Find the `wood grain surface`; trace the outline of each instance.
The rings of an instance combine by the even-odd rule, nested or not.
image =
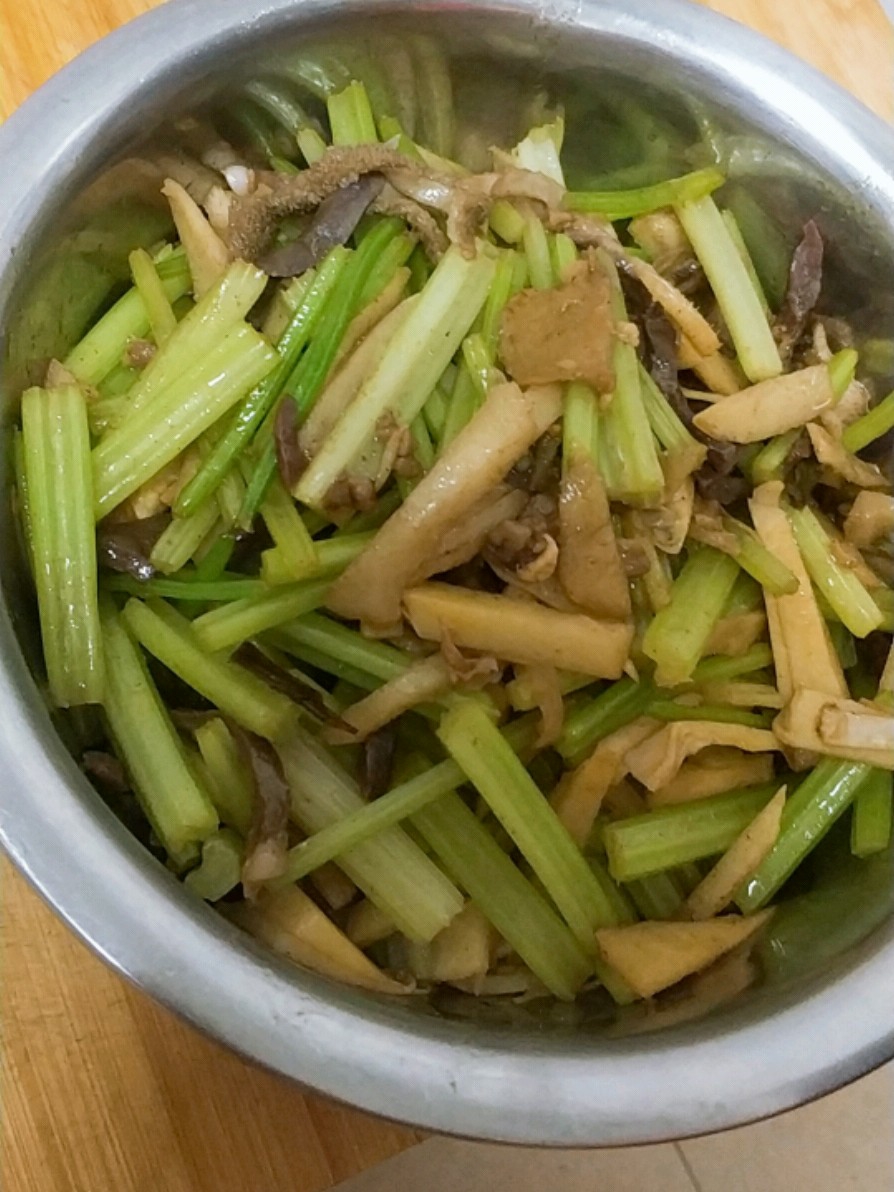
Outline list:
[[[416,1133],[325,1102],[248,1065],[180,1023],[104,967],[53,916],[8,865],[3,866],[3,1048],[0,1183],[6,1192],[318,1192],[414,1143]],[[884,116],[894,115],[894,35],[877,0],[711,0],[711,7],[763,31],[836,78]],[[151,6],[151,0],[0,0],[0,112],[7,115],[60,66],[102,35]]]

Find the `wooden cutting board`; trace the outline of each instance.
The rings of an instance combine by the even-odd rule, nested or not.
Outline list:
[[[188,1028],[109,971],[58,922],[7,864],[3,873],[3,1129],[0,1171],[5,1192],[319,1192],[413,1144],[419,1134],[327,1103],[241,1061]],[[711,7],[763,31],[841,81],[884,116],[894,114],[894,36],[877,0],[711,0]],[[59,67],[102,35],[151,6],[152,0],[0,0],[0,113],[7,114]]]

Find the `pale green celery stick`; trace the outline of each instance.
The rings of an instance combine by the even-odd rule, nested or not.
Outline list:
[[[100,396],[100,402],[92,401],[90,411],[92,425],[95,407],[102,402],[108,402],[109,413],[106,418],[107,422],[115,418],[114,410],[124,410],[124,402],[119,402],[116,407],[112,403],[115,398],[119,399],[128,393],[140,375],[140,370],[132,366],[126,364],[122,361],[111,370],[97,388]]]
[[[744,676],[773,665],[773,657],[772,648],[767,644],[760,643],[751,647],[744,653],[738,656],[714,656],[701,660],[693,672],[689,683],[696,685],[727,681]]]
[[[416,460],[423,472],[429,471],[436,459],[436,450],[435,445],[430,435],[423,415],[420,413],[413,421],[410,426],[413,443],[413,453]]]
[[[230,731],[222,719],[214,718],[199,726],[195,732],[195,739],[208,776],[209,793],[222,822],[234,829],[244,837],[249,833],[253,817],[253,780],[247,764]]]
[[[188,873],[183,882],[192,893],[209,902],[217,902],[234,889],[240,883],[244,849],[242,841],[238,835],[229,828],[220,829],[202,843],[201,861],[199,866]]]
[[[315,331],[325,311],[327,302],[352,254],[349,250],[338,246],[329,253],[319,268],[312,284],[297,306],[291,320],[277,343],[278,362],[262,383],[247,396],[237,411],[229,428],[216,445],[195,476],[179,495],[174,507],[175,515],[184,516],[198,509],[218,487],[240,453],[249,442],[278,399],[308,341]]]
[[[739,566],[735,560],[710,547],[701,547],[691,551],[683,568],[673,585],[670,604],[656,615],[645,634],[643,650],[656,664],[656,680],[662,686],[672,686],[689,681],[704,652],[712,632],[723,615],[726,603],[732,592],[739,574]]]
[[[670,179],[656,184],[623,191],[571,191],[565,197],[564,206],[571,211],[602,214],[612,222],[651,213],[662,208],[702,199],[724,185],[726,177],[717,167],[708,167],[683,176]]]
[[[769,901],[849,806],[872,773],[872,766],[824,757],[789,797],[783,812],[780,833],[773,848],[755,872],[738,891],[735,901],[745,915],[757,911]]]
[[[328,147],[324,139],[314,127],[306,127],[298,130],[296,134],[296,141],[299,149],[307,164],[312,165],[323,157]]]
[[[88,408],[88,421],[91,434],[96,439],[101,438],[111,427],[120,423],[127,407],[127,397],[125,393],[118,396],[90,401]]]
[[[332,136],[332,144],[338,146],[347,146],[378,142],[378,138],[375,121],[365,86],[361,81],[353,80],[344,90],[331,94],[327,100],[327,108]]]
[[[245,492],[245,484],[238,472],[234,469],[225,476],[214,496],[220,513],[222,523],[227,531],[231,532],[235,529]]]
[[[278,344],[308,292],[316,277],[316,270],[312,268],[295,278],[277,288],[261,327],[262,334],[271,342]]]
[[[366,548],[375,536],[373,531],[368,531],[324,540],[315,543],[317,559],[313,570],[302,578],[308,579],[326,576],[336,576]],[[288,560],[283,558],[280,547],[262,553],[261,575],[266,584],[279,585],[294,582],[293,570]]]
[[[242,325],[244,319],[263,292],[268,280],[266,275],[255,266],[238,260],[230,265],[224,274],[177,325],[168,339],[145,368],[131,391],[127,418],[170,388],[176,386],[184,374],[192,370],[208,353],[217,348],[226,335]]]
[[[463,897],[453,884],[400,827],[394,825],[351,849],[339,857],[339,865],[375,905],[388,914],[400,930],[413,940],[428,941],[449,924],[463,907]],[[319,832],[366,805],[354,781],[311,735],[299,728],[278,749],[292,797],[291,816],[306,833]]]
[[[770,315],[770,307],[737,220],[732,210],[723,210],[722,216],[724,223],[748,275],[765,315]]]
[[[262,580],[233,576],[206,580],[197,578],[197,568],[171,579],[155,577],[145,580],[140,580],[128,575],[108,575],[103,582],[103,590],[142,597],[154,596],[162,599],[203,604],[208,602],[219,603],[238,600],[265,592],[268,588]]]
[[[457,371],[454,386],[450,397],[441,438],[442,447],[447,446],[471,419],[479,406],[479,390],[464,360]]]
[[[416,417],[483,305],[495,271],[495,262],[481,247],[475,259],[467,260],[456,247],[447,250],[419,297],[417,304],[396,332],[380,362],[306,469],[294,493],[306,505],[321,506],[332,484],[349,469],[373,437],[378,419],[390,411],[406,426]]]
[[[479,791],[527,860],[578,940],[585,948],[592,949],[594,930],[615,923],[613,908],[573,840],[520,761],[480,703],[459,698],[443,717],[437,732],[441,741]]]
[[[239,665],[208,653],[199,643],[189,621],[161,600],[154,599],[145,603],[131,598],[122,613],[128,627],[145,649],[223,712],[245,728],[271,740],[275,740],[292,731],[299,710],[288,698]]]
[[[395,236],[379,255],[361,291],[357,304],[357,310],[361,311],[378,297],[394,277],[398,270],[406,264],[416,247],[416,242],[412,235],[406,233]]]
[[[412,823],[459,886],[463,888],[500,934],[549,990],[558,998],[572,1001],[592,971],[593,960],[581,946],[547,901],[523,875],[457,794],[448,794],[414,815]]]
[[[612,905],[617,926],[627,925],[637,922],[640,916],[632,898],[632,890],[626,890],[614,881],[602,859],[588,854],[587,862],[594,876],[600,885],[605,896]]]
[[[208,837],[218,827],[218,818],[208,794],[200,787],[187,762],[179,739],[139,652],[110,601],[104,601],[100,610],[106,667],[106,679],[103,706],[112,739],[127,768],[143,810],[166,849],[176,854]]]
[[[595,425],[598,408],[596,394],[590,386],[583,382],[570,382],[565,389],[562,429],[563,433],[563,463],[578,454],[590,455],[595,433]]]
[[[298,512],[296,505],[279,478],[275,475],[260,511],[265,524],[274,542],[282,553],[292,573],[292,579],[299,580],[315,573],[319,568],[319,551]]]
[[[489,226],[497,236],[507,244],[517,245],[522,242],[525,229],[525,218],[514,205],[507,200],[501,199],[492,204],[489,219]]]
[[[662,721],[704,721],[728,723],[760,728],[769,727],[776,713],[771,711],[766,715],[727,705],[706,704],[690,705],[678,703],[671,699],[662,700],[656,699],[650,704],[648,712],[649,716]]]
[[[613,358],[615,377],[615,390],[599,422],[610,427],[610,438],[618,457],[619,497],[629,504],[647,504],[657,500],[664,489],[665,481],[644,400],[640,377],[640,367],[636,348],[619,337],[615,343]],[[628,317],[616,267],[605,252],[600,251],[599,258],[612,283],[611,309],[616,323],[626,322]]]
[[[370,675],[370,673],[334,657],[315,646],[302,642],[292,640],[280,630],[274,630],[264,636],[264,644],[279,649],[305,666],[334,677],[359,691],[371,692],[381,685],[381,680]]]
[[[288,159],[274,154],[270,159],[270,166],[275,172],[293,176],[300,173],[300,168],[295,163]],[[300,131],[296,136],[296,142],[300,135]],[[313,132],[313,130],[309,129],[302,131]],[[323,142],[324,147],[325,149],[325,142]]]
[[[22,397],[22,448],[27,512],[26,527],[30,529],[30,551],[36,588],[44,655],[51,698],[58,707],[97,703],[103,698],[104,672],[97,589],[97,575],[89,433],[85,398],[81,389],[74,385],[51,389],[29,388]]]
[[[711,197],[707,196],[697,200],[680,204],[675,209],[715,294],[743,369],[753,383],[781,375],[783,366],[769,323],[744,265],[719,210]]]
[[[784,464],[792,448],[802,434],[802,428],[798,427],[773,438],[759,452],[750,465],[750,475],[755,486],[781,478]]]
[[[418,148],[397,118],[386,114],[378,117],[377,122],[379,137],[383,142],[393,141],[396,137],[398,151],[416,161],[420,162],[424,160]]]
[[[662,808],[607,824],[603,836],[611,873],[615,880],[625,883],[724,852],[778,791],[779,783],[774,781],[686,803]]]
[[[626,677],[608,687],[592,699],[586,699],[566,716],[562,733],[555,747],[570,765],[575,766],[585,759],[600,740],[646,713],[656,694],[654,684],[645,678],[638,682]]]
[[[773,309],[778,309],[783,302],[789,278],[792,248],[788,235],[772,217],[757,202],[748,186],[735,185],[727,188],[727,205],[734,213],[765,292]]]
[[[105,436],[92,452],[96,519],[102,518],[160,470],[221,417],[273,368],[277,354],[258,333],[244,325],[231,331],[202,359],[177,382],[135,413],[123,424]]]
[[[653,433],[663,448],[673,454],[685,455],[697,459],[703,459],[706,453],[706,448],[696,440],[672,408],[645,367],[640,363],[639,370],[643,402]]]
[[[332,658],[373,676],[381,682],[385,682],[403,673],[412,661],[403,651],[384,642],[366,638],[360,633],[321,614],[310,613],[279,628],[277,636],[280,642],[309,646]],[[286,643],[283,648],[290,649]]]
[[[882,588],[874,591],[874,600],[881,612],[883,619],[880,628],[886,633],[894,633],[894,591],[887,588]]]
[[[322,605],[331,581],[325,579],[302,581],[279,586],[261,595],[230,603],[203,614],[191,623],[195,638],[200,648],[213,652],[229,650],[249,639],[310,612]]]
[[[524,226],[522,241],[528,267],[532,288],[543,290],[552,288],[554,284],[553,270],[547,235],[542,223],[538,216],[532,212],[524,217]]]
[[[440,157],[448,158],[452,156],[455,131],[454,122],[454,98],[449,65],[443,51],[435,39],[424,36],[414,36],[410,39],[415,68],[416,94],[421,127],[416,139]]]
[[[874,441],[890,431],[894,426],[894,391],[863,416],[844,429],[842,436],[842,443],[847,450],[856,454]]]
[[[435,442],[440,443],[442,440],[450,405],[450,398],[444,391],[439,383],[433,390],[425,404],[422,413],[430,434]]]
[[[502,316],[507,303],[514,292],[513,283],[519,256],[514,250],[508,249],[499,251],[493,280],[481,313],[480,334],[491,364],[495,360],[498,349]]]
[[[467,372],[476,390],[476,399],[479,403],[483,401],[487,395],[490,382],[491,366],[492,362],[483,338],[480,332],[472,332],[464,339],[461,347],[464,364]]]
[[[158,570],[167,575],[177,572],[191,559],[202,543],[218,522],[218,506],[211,502],[189,517],[172,519],[156,542],[150,554],[150,563]]]
[[[564,282],[567,268],[579,259],[577,247],[571,239],[563,233],[558,233],[550,236],[550,256],[556,285],[560,285]]]
[[[196,581],[211,582],[221,578],[226,570],[232,556],[235,546],[235,538],[225,535],[219,538],[196,565],[192,576]]]
[[[833,356],[828,362],[828,372],[835,402],[841,399],[854,380],[857,365],[859,361],[859,354],[853,349],[844,349]]]
[[[764,604],[763,592],[759,584],[750,576],[743,572],[737,578],[732,591],[723,610],[723,616],[727,617],[757,610],[763,608]]]
[[[852,635],[839,620],[829,620],[827,624],[829,635],[843,671],[849,670],[857,664],[858,660],[855,641]]]
[[[622,888],[630,898],[644,919],[661,921],[674,919],[682,906],[685,898],[674,869],[664,872],[654,873],[625,883]]]
[[[522,674],[511,680],[506,686],[507,695],[514,710],[522,712],[531,710],[539,706],[538,696],[534,692],[526,675]],[[559,686],[563,696],[572,694],[592,685],[594,681],[592,676],[568,672],[558,671]]]
[[[786,512],[806,568],[813,582],[822,593],[838,617],[854,636],[863,638],[881,626],[883,615],[870,594],[853,571],[839,563],[834,554],[832,541],[811,508],[806,506],[801,509],[787,507]]]
[[[790,595],[798,590],[798,579],[771,551],[766,548],[754,530],[728,515],[724,514],[722,519],[723,529],[734,536],[737,546],[734,557],[741,569],[753,577],[766,591],[775,596]]]
[[[254,79],[242,88],[247,95],[294,136],[301,128],[314,126],[304,109],[287,90],[267,80]]]
[[[167,341],[178,324],[169,298],[150,255],[143,249],[136,249],[129,255],[129,263],[135,286],[139,293],[146,312],[153,338],[159,347]]]
[[[137,288],[132,288],[101,317],[64,359],[63,364],[81,383],[94,386],[100,384],[113,368],[120,363],[124,352],[130,340],[145,337],[150,328],[149,318],[142,298]],[[185,254],[177,252],[158,262],[157,267],[165,293],[169,301],[173,302],[187,293],[192,283]]]
[[[864,857],[886,850],[890,845],[892,834],[892,820],[894,816],[894,773],[874,769],[855,798],[851,830],[851,851],[855,856]]]

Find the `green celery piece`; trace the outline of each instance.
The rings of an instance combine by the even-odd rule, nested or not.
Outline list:
[[[277,636],[281,642],[309,646],[383,682],[397,677],[404,672],[412,660],[399,649],[386,643],[366,638],[360,633],[321,614],[310,613],[279,628]]]
[[[674,686],[689,681],[704,652],[711,634],[722,616],[739,574],[739,566],[735,560],[710,547],[701,547],[692,551],[672,588],[670,604],[657,613],[646,632],[643,643],[644,654],[656,663],[656,681],[663,686]]]
[[[400,827],[394,826],[356,846],[340,857],[339,865],[376,905],[411,939],[427,942],[447,926],[463,907],[463,898],[455,886],[422,851]],[[292,794],[292,817],[305,832],[319,832],[366,805],[355,783],[312,736],[299,728],[277,747]]]
[[[549,241],[551,262],[556,285],[562,285],[566,277],[566,270],[579,259],[577,247],[571,238],[563,233],[556,233],[551,236]]]
[[[882,621],[880,627],[884,632],[894,633],[894,591],[887,588],[881,588],[874,591],[874,600],[882,614]]]
[[[489,225],[492,230],[501,240],[510,245],[520,245],[523,239],[525,228],[525,219],[516,206],[504,199],[498,199],[491,207],[489,218]]]
[[[564,205],[568,210],[602,215],[612,222],[651,213],[665,207],[674,206],[704,198],[723,186],[726,180],[724,173],[716,167],[708,167],[688,174],[651,185],[628,190],[606,191],[570,191],[565,195]]]
[[[754,530],[725,513],[722,520],[724,529],[735,537],[737,545],[734,557],[741,569],[756,579],[766,591],[775,596],[790,595],[798,590],[798,581],[795,575],[770,551],[766,548]]]
[[[673,869],[648,875],[623,884],[622,887],[644,919],[661,921],[675,919],[686,898]]]
[[[361,292],[357,302],[357,311],[362,311],[382,293],[395,276],[398,270],[406,265],[416,247],[416,242],[410,234],[404,233],[396,236],[383,250],[374,265]]]
[[[500,934],[549,990],[561,1000],[572,1001],[593,970],[593,959],[581,946],[547,901],[523,875],[458,795],[449,793],[414,815],[412,823],[458,885],[464,889]]]
[[[245,399],[237,411],[229,428],[215,446],[194,477],[178,496],[174,506],[176,516],[185,516],[197,510],[216,490],[240,453],[249,442],[278,399],[301,354],[320,322],[329,296],[334,290],[351,255],[348,249],[337,247],[326,256],[306,294],[301,299],[277,344],[279,359],[274,369]]]
[[[519,254],[510,248],[499,252],[494,277],[481,314],[480,334],[491,364],[496,357],[499,343],[501,322],[504,309],[514,291],[513,281]]]
[[[775,781],[686,803],[658,809],[607,824],[603,835],[610,871],[615,880],[626,883],[724,852],[777,792],[780,783]]]
[[[524,766],[479,702],[458,698],[443,717],[438,730],[440,740],[481,794],[527,860],[578,940],[585,948],[592,949],[594,930],[616,922],[613,908],[573,840],[531,778]]]
[[[333,93],[327,99],[327,108],[332,136],[332,144],[338,146],[348,146],[379,142],[376,125],[366,88],[362,81],[354,80],[343,90]]]
[[[125,607],[122,615],[129,629],[145,649],[218,708],[248,730],[271,740],[278,740],[293,729],[298,713],[297,706],[283,694],[274,690],[246,669],[232,662],[207,653],[196,638],[189,621],[161,600],[153,599],[147,602],[131,599]]]
[[[783,366],[768,320],[745,267],[719,210],[710,195],[677,205],[675,210],[706,274],[724,317],[744,371],[753,383],[781,375]]]
[[[21,445],[25,524],[36,588],[42,640],[50,694],[55,705],[63,707],[101,702],[103,696],[104,674],[102,637],[99,616],[90,445],[85,396],[80,388],[72,385],[51,389],[30,388],[23,396]]]
[[[439,263],[413,309],[396,332],[380,362],[305,471],[294,492],[301,503],[319,508],[334,481],[348,470],[374,436],[378,419],[390,410],[402,424],[410,424],[418,414],[485,301],[495,270],[495,262],[482,247],[476,257],[468,261],[457,248],[450,248]]]
[[[120,362],[130,340],[145,337],[150,329],[149,317],[141,293],[135,287],[127,291],[93,326],[64,359],[63,364],[83,385],[98,386]],[[166,296],[172,303],[187,293],[191,285],[191,278],[184,252],[175,252],[155,264]]]
[[[140,293],[149,323],[152,336],[157,346],[163,345],[170,337],[177,325],[177,320],[171,303],[151,256],[143,249],[136,249],[129,255],[129,263],[135,287]]]
[[[842,435],[842,443],[847,450],[853,453],[861,451],[871,443],[887,433],[894,427],[894,391],[860,418],[845,428]]]
[[[866,857],[886,850],[891,842],[894,819],[894,776],[891,772],[876,769],[872,772],[855,798],[851,834],[851,852],[858,857]]]
[[[479,406],[480,391],[476,386],[475,381],[464,359],[457,370],[453,388],[449,401],[441,437],[441,447],[447,446],[472,418]]]
[[[218,826],[217,814],[207,793],[201,788],[188,765],[179,739],[139,652],[110,601],[106,599],[101,606],[101,620],[106,667],[106,680],[103,707],[117,752],[125,763],[143,810],[166,849],[176,855],[211,835]]]
[[[273,368],[277,354],[258,333],[244,325],[227,333],[213,349],[180,377],[178,381],[130,416],[124,424],[108,433],[93,450],[95,514],[99,520],[128,497],[219,419]]]
[[[882,612],[854,572],[837,561],[833,552],[831,539],[810,507],[806,506],[801,509],[787,507],[786,512],[805,566],[813,582],[842,622],[855,637],[863,638],[880,627],[884,618]]]
[[[296,134],[296,141],[300,151],[307,165],[312,165],[323,157],[328,147],[327,143],[315,128],[309,126],[298,130]]]
[[[673,454],[687,455],[700,460],[706,455],[706,447],[697,441],[680,419],[658,387],[654,380],[641,363],[639,369],[643,400],[653,433],[663,448]]]
[[[198,867],[189,872],[183,882],[192,893],[209,902],[217,902],[234,889],[240,883],[244,849],[243,844],[239,836],[229,828],[223,828],[208,837],[202,844],[201,861]]]
[[[594,698],[582,702],[567,715],[556,748],[570,765],[575,766],[586,758],[599,741],[646,713],[656,694],[654,684],[644,678],[638,682],[625,677],[611,685]]]
[[[150,563],[158,570],[167,575],[181,570],[189,561],[218,522],[219,512],[216,503],[209,503],[190,516],[182,518],[174,518],[164,530],[153,547],[150,556]]]
[[[228,333],[241,326],[246,316],[264,291],[268,278],[259,268],[238,260],[230,265],[222,276],[175,327],[173,332],[141,373],[139,379],[130,392],[127,418],[176,384],[180,378],[208,353],[218,346]]]
[[[789,240],[772,217],[767,214],[756,200],[748,186],[735,185],[726,189],[727,206],[733,213],[770,305],[774,310],[780,308],[785,295],[789,277],[792,248]]]
[[[476,391],[476,402],[480,404],[486,397],[490,383],[491,361],[486,345],[480,332],[472,332],[463,341],[461,348],[464,365],[471,379]]]
[[[329,538],[315,543],[316,551],[316,562],[312,570],[301,578],[308,579],[326,576],[335,576],[341,573],[353,559],[360,555],[373,539],[375,534],[371,531]],[[266,584],[277,586],[281,584],[294,582],[294,566],[281,558],[282,552],[278,547],[270,551],[264,551],[262,557],[262,578]],[[271,555],[275,557],[275,563],[270,564]],[[269,566],[265,572],[265,562]],[[258,591],[265,590],[260,585]]]
[[[773,848],[755,872],[741,887],[734,900],[746,915],[757,911],[769,901],[851,804],[872,773],[872,768],[864,764],[848,762],[833,758],[823,758],[789,798],[784,809],[780,833]]]
[[[153,596],[169,600],[198,603],[218,603],[240,600],[263,593],[268,589],[262,581],[240,576],[204,581],[189,577],[162,578],[154,577],[147,580],[140,580],[128,575],[112,575],[104,579],[103,589],[112,592],[119,592],[140,597]]]
[[[317,647],[301,641],[294,641],[281,629],[272,631],[265,636],[264,643],[280,650],[305,666],[335,678],[360,692],[371,692],[381,685],[381,681],[368,672],[334,657]]]
[[[774,660],[772,650],[769,644],[760,643],[751,647],[739,656],[712,656],[701,661],[694,670],[690,680],[693,685],[722,682],[732,680],[772,666]]]
[[[197,644],[202,648],[213,653],[231,649],[245,641],[309,613],[317,608],[323,603],[331,581],[325,579],[301,581],[286,585],[280,585],[262,594],[226,604],[201,615],[191,623]]]
[[[554,276],[549,244],[546,232],[540,218],[532,211],[525,218],[522,242],[527,262],[531,286],[536,289],[543,290],[552,288],[554,284]]]
[[[755,486],[781,478],[784,464],[792,448],[803,432],[800,427],[774,437],[758,453],[751,463],[749,472]]]
[[[829,360],[827,365],[834,401],[838,402],[853,382],[860,355],[853,349],[843,349],[837,353]]]
[[[701,704],[693,706],[679,703],[671,699],[664,700],[656,699],[650,705],[648,711],[649,716],[665,722],[682,721],[704,721],[735,724],[759,728],[768,728],[775,715],[771,712],[767,715],[728,705]]]
[[[317,573],[320,565],[319,550],[301,518],[293,500],[277,475],[270,485],[260,511],[265,524],[275,544],[285,559],[295,581]]]
[[[602,859],[588,854],[587,862],[596,879],[602,888],[603,892],[612,905],[617,925],[628,925],[639,921],[639,916],[633,893],[630,889],[625,889],[614,881]]]
[[[222,822],[234,829],[243,837],[247,837],[253,820],[253,781],[249,768],[230,731],[222,719],[214,718],[199,726],[195,731],[195,738],[207,775],[209,792]]]
[[[755,266],[733,210],[726,209],[721,213],[724,223],[748,275],[765,315],[770,316],[770,307]]]

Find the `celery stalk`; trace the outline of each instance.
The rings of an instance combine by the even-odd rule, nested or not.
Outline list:
[[[406,426],[416,417],[484,303],[496,267],[492,258],[482,249],[476,258],[468,261],[457,248],[451,248],[443,257],[422,292],[415,307],[394,335],[382,360],[333,429],[299,481],[294,494],[306,505],[321,506],[330,487],[353,463],[374,436],[378,419],[390,410]]]
[[[706,453],[706,449],[690,432],[680,419],[645,368],[640,363],[639,370],[643,401],[653,433],[663,448],[672,454],[690,457],[695,461],[701,461]]]
[[[533,288],[543,290],[552,288],[554,284],[553,270],[548,241],[546,232],[540,218],[532,212],[525,217],[522,242],[528,266],[530,281]]]
[[[622,888],[630,898],[642,916],[649,920],[670,920],[676,917],[685,900],[685,895],[682,891],[673,869],[644,876],[625,883]]]
[[[453,884],[421,850],[400,827],[394,826],[354,847],[340,857],[339,865],[376,906],[389,915],[398,928],[412,939],[427,942],[448,925],[463,906],[463,897]],[[292,792],[292,816],[303,830],[311,833],[318,832],[365,806],[364,801],[355,784],[317,741],[299,728],[278,747],[285,774]]]
[[[700,199],[680,204],[675,209],[710,283],[724,317],[744,371],[753,383],[781,375],[783,366],[767,317],[719,210],[710,195]]]
[[[701,199],[723,186],[726,180],[725,176],[717,167],[709,167],[655,184],[629,190],[607,191],[570,191],[565,197],[564,206],[571,211],[602,214],[612,222],[651,213],[665,207],[676,206]]]
[[[655,662],[657,682],[663,686],[674,686],[689,680],[706,647],[711,634],[724,612],[725,605],[735,586],[739,571],[737,561],[710,547],[701,547],[691,553],[672,588],[670,604],[656,615],[645,634],[643,648],[645,654]]]
[[[699,663],[692,674],[690,682],[696,685],[726,681],[738,678],[773,665],[773,657],[772,648],[767,644],[758,644],[751,647],[743,654],[731,657],[717,656],[706,658]]]
[[[773,782],[663,808],[609,823],[604,830],[603,837],[612,877],[624,883],[724,852],[775,794],[779,784]]]
[[[178,571],[185,566],[217,523],[219,515],[217,504],[209,503],[190,516],[182,518],[174,518],[166,528],[156,542],[150,555],[150,562],[158,570],[168,575]]]
[[[318,549],[300,516],[293,500],[278,477],[274,477],[260,511],[265,524],[274,542],[286,561],[293,580],[298,580],[314,574],[319,570],[320,561]]]
[[[575,766],[585,759],[600,740],[646,713],[655,696],[655,686],[649,681],[644,679],[638,682],[624,677],[593,698],[583,702],[566,716],[563,730],[556,747],[568,763]]]
[[[175,855],[212,834],[218,826],[217,815],[207,793],[201,788],[188,765],[176,733],[139,652],[110,602],[102,604],[101,619],[106,667],[106,681],[103,705],[111,736],[133,782],[135,791],[150,822],[167,850]]]
[[[199,643],[189,622],[169,606],[157,599],[147,603],[132,598],[125,607],[123,616],[128,627],[145,649],[223,712],[247,729],[271,740],[279,739],[293,728],[298,712],[297,707],[284,695],[274,690],[250,672],[234,663],[209,654]]]
[[[331,583],[328,579],[296,582],[288,585],[281,585],[263,594],[232,602],[203,614],[192,622],[192,628],[199,646],[214,653],[230,649],[247,640],[314,610],[322,604]]]
[[[774,713],[767,715],[736,707],[703,703],[698,705],[683,704],[670,699],[664,700],[656,699],[650,704],[648,712],[649,716],[665,722],[698,720],[733,724],[766,729],[772,721]]]
[[[315,544],[317,560],[312,570],[303,574],[301,578],[306,579],[337,575],[366,548],[375,535],[371,532],[348,535],[342,538],[334,537]],[[295,582],[295,566],[278,546],[261,553],[261,577],[266,585],[277,586]]]
[[[894,391],[864,415],[845,428],[842,435],[842,443],[849,452],[856,453],[862,450],[871,443],[894,429]]]
[[[856,796],[854,803],[851,836],[851,852],[858,857],[865,857],[887,850],[891,841],[894,818],[894,774],[888,771],[874,770]]]
[[[798,581],[792,572],[770,551],[766,548],[754,530],[728,515],[723,515],[723,529],[733,534],[736,540],[737,548],[734,557],[741,569],[756,579],[766,591],[775,596],[789,595],[797,591]]]
[[[790,507],[786,509],[804,564],[813,582],[842,622],[855,637],[863,638],[881,626],[883,614],[855,573],[837,560],[834,554],[831,540],[819,520],[810,508],[806,506],[801,509]]]
[[[244,325],[227,333],[205,357],[199,360],[174,383],[132,415],[123,425],[107,434],[93,450],[95,509],[97,520],[107,514],[168,463],[227,411],[270,371],[275,362],[276,353],[258,333]]]
[[[311,613],[278,628],[277,637],[287,650],[290,642],[297,646],[308,646],[331,658],[372,676],[382,683],[400,675],[410,664],[410,658],[397,648],[386,643],[366,638],[360,633],[320,614]]]
[[[86,405],[83,393],[76,385],[50,389],[29,388],[22,397],[22,446],[26,499],[26,524],[36,587],[45,662],[51,697],[59,707],[100,702],[103,692],[103,662],[97,591],[97,565],[92,511],[94,499]]]
[[[722,216],[724,223],[748,275],[765,315],[770,315],[770,307],[755,266],[735,215],[732,211],[727,209],[722,212]]]
[[[755,486],[781,478],[784,464],[792,448],[802,433],[802,428],[799,427],[772,438],[758,453],[751,463],[749,472]]]
[[[239,836],[229,828],[223,828],[214,833],[203,842],[200,865],[186,875],[184,883],[195,895],[209,902],[217,902],[234,889],[240,883],[244,848]]]
[[[152,259],[144,249],[136,249],[129,255],[129,263],[135,286],[139,293],[146,311],[151,332],[157,346],[162,346],[170,337],[178,324],[170,301]]]
[[[456,372],[454,384],[448,404],[441,436],[441,446],[445,447],[450,444],[459,432],[469,422],[479,406],[479,391],[464,360]]]
[[[186,578],[183,574],[171,579],[156,577],[146,580],[140,580],[128,575],[113,575],[104,579],[103,590],[139,596],[154,596],[169,600],[198,603],[235,601],[263,593],[267,590],[266,584],[259,580],[239,576],[205,581],[195,578],[196,572],[195,568]]]
[[[253,819],[253,784],[247,765],[230,731],[221,719],[215,717],[196,729],[195,738],[207,774],[209,793],[222,822],[233,828],[242,836],[247,836]]]
[[[561,285],[565,281],[567,268],[579,259],[577,247],[571,238],[563,233],[552,234],[549,241],[550,247],[550,255],[555,285]]]
[[[332,136],[332,144],[338,146],[348,146],[379,142],[375,121],[364,84],[360,81],[354,80],[343,90],[330,95],[327,100],[327,108]]]
[[[592,948],[594,930],[615,922],[613,907],[569,834],[533,781],[524,766],[478,701],[458,699],[442,719],[438,731],[439,738],[478,790],[520,849],[580,943],[587,949]]]

